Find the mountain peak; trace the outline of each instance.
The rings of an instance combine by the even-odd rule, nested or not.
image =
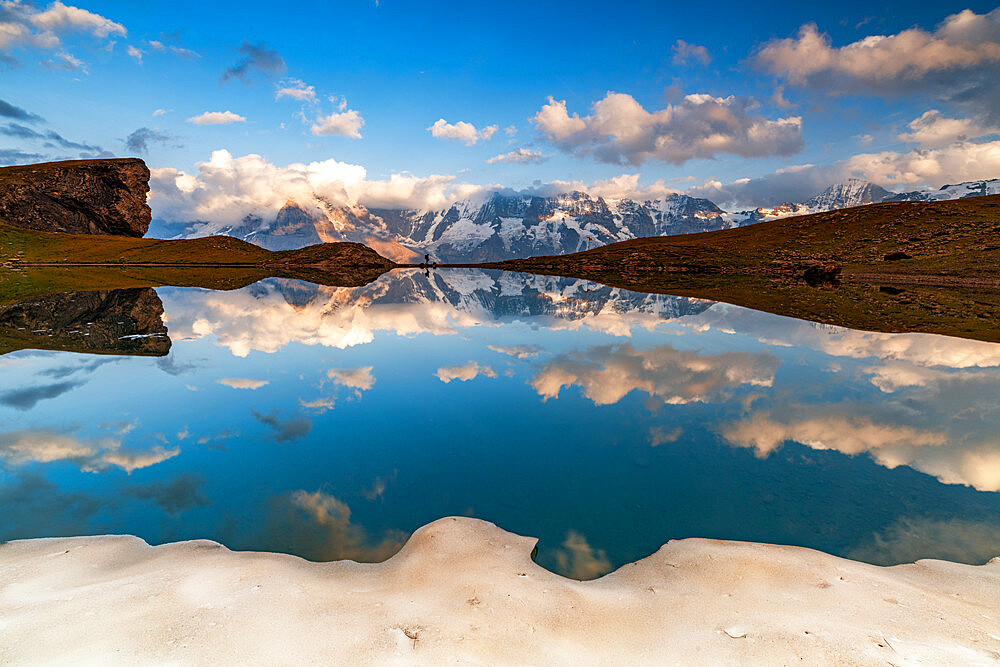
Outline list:
[[[819,194],[805,202],[805,206],[811,211],[820,211],[846,208],[880,202],[893,195],[889,191],[864,179],[850,178],[844,182],[832,185]]]

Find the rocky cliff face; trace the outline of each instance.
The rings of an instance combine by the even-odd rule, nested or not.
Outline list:
[[[40,231],[86,234],[103,234],[142,237],[147,231],[152,213],[146,202],[150,173],[143,160],[131,158],[68,161],[0,168],[0,221],[10,225]]]

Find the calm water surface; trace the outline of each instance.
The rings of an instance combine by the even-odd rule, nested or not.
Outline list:
[[[175,288],[121,294],[99,323],[32,323],[34,334],[111,340],[111,347],[170,354],[157,357],[20,350],[0,357],[0,539],[128,532],[154,543],[208,537],[235,549],[282,551],[313,559],[381,560],[395,552],[413,529],[445,515],[473,515],[520,534],[540,537],[538,563],[561,573],[586,579],[650,554],[667,540],[694,536],[800,545],[875,563],[897,563],[930,556],[979,563],[1000,553],[1000,345],[930,335],[869,333],[824,326],[694,299],[631,293],[581,281],[469,270],[394,272],[363,288],[340,289],[272,279],[231,293]],[[143,312],[162,301],[169,342]],[[129,334],[103,325],[107,323],[147,322]]]

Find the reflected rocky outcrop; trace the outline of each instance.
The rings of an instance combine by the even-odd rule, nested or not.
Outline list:
[[[171,343],[163,317],[163,303],[152,288],[138,288],[102,291],[70,292],[35,298],[0,307],[0,355],[23,349],[55,350],[99,354],[155,356],[168,355]]]

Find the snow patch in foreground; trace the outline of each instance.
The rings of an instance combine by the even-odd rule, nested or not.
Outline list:
[[[1000,657],[1000,558],[979,567],[931,560],[883,569],[802,548],[699,539],[674,540],[647,558],[592,581],[567,580],[536,565],[529,557],[536,542],[475,519],[446,517],[417,530],[398,554],[381,564],[313,563],[288,555],[230,551],[214,542],[194,541],[152,547],[135,537],[58,538],[8,542],[0,547],[0,663],[329,663],[348,664],[419,663],[620,664],[680,662],[688,664],[994,664]]]

